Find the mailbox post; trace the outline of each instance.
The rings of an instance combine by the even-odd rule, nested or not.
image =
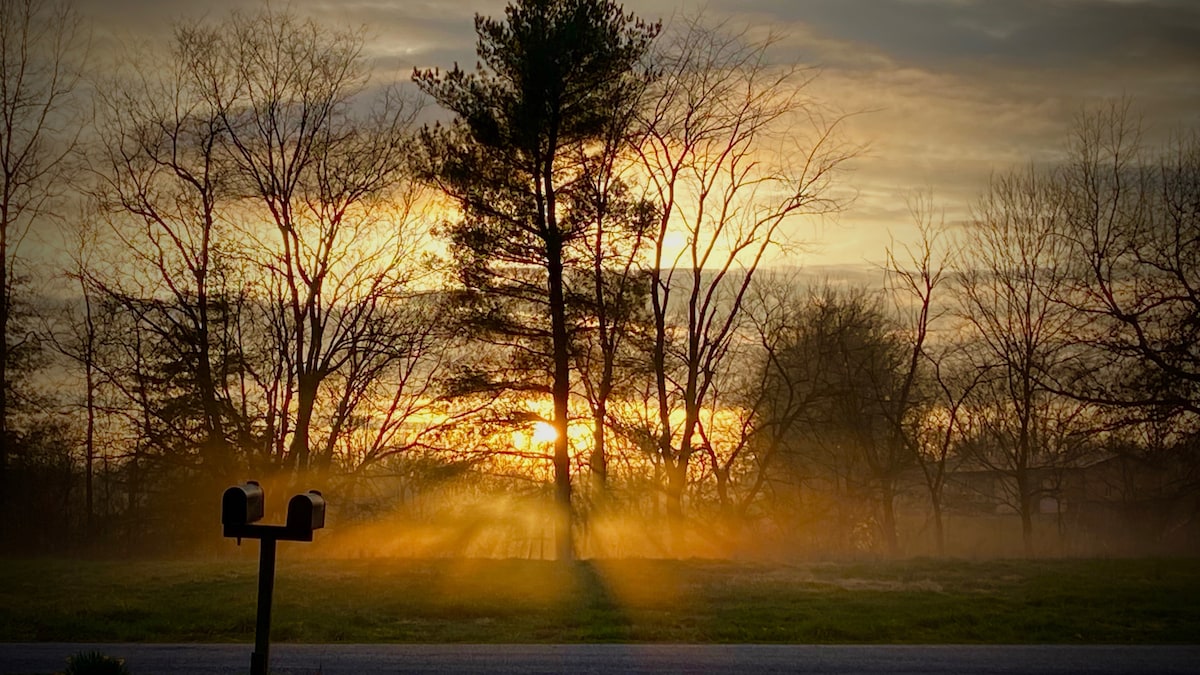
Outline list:
[[[236,538],[239,544],[243,538],[260,539],[260,558],[255,641],[255,649],[251,656],[251,675],[267,675],[269,671],[269,639],[275,570],[276,541],[280,540],[312,542],[314,530],[324,528],[325,501],[320,492],[313,490],[296,495],[289,501],[285,526],[256,524],[265,514],[265,495],[258,481],[247,481],[246,483],[228,488],[222,496],[222,523],[224,536]]]

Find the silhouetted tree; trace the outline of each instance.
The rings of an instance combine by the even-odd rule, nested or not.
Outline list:
[[[940,340],[934,338],[946,313],[946,303],[938,301],[934,294],[946,286],[946,273],[957,254],[948,238],[944,220],[934,220],[932,195],[917,195],[908,203],[920,240],[911,244],[893,244],[888,248],[885,288],[893,303],[907,356],[901,379],[903,383],[892,404],[887,406],[892,443],[904,445],[910,456],[920,465],[930,500],[937,554],[945,553],[944,505],[943,494],[949,468],[948,461],[961,432],[960,409],[986,369],[972,369],[961,362],[961,346],[953,331],[942,331]]]
[[[250,424],[238,415],[239,403],[230,395],[243,363],[240,346],[231,336],[246,282],[232,273],[228,212],[236,197],[231,164],[224,147],[223,112],[206,96],[207,88],[232,75],[206,67],[205,59],[219,48],[207,35],[198,40],[197,27],[179,27],[169,59],[152,53],[133,54],[124,68],[113,73],[98,91],[100,149],[96,153],[94,195],[108,224],[109,273],[83,269],[93,286],[120,305],[154,337],[150,343],[161,362],[160,414],[178,433],[169,452],[207,474],[214,489],[238,474],[236,448]],[[91,248],[99,248],[105,240],[93,240]]]
[[[446,228],[464,287],[474,294],[475,310],[471,323],[490,339],[518,350],[532,350],[523,388],[550,393],[553,402],[554,466],[557,505],[556,548],[559,560],[572,559],[570,459],[568,451],[571,345],[567,300],[567,270],[584,263],[576,247],[595,232],[594,200],[584,175],[603,159],[595,154],[613,149],[604,141],[612,131],[612,118],[630,107],[646,76],[639,63],[658,29],[626,13],[617,3],[606,0],[522,0],[507,7],[504,21],[476,16],[478,70],[420,71],[413,73],[418,86],[456,116],[451,126],[428,128],[423,137],[430,160],[429,175],[456,203],[462,216]]]
[[[129,339],[111,349],[102,373],[119,399],[112,409],[125,434],[119,471],[127,486],[127,521],[135,522],[149,500],[193,514],[186,497],[211,491],[252,471],[259,476],[275,470],[355,471],[420,443],[404,430],[409,417],[429,410],[444,331],[435,269],[425,264],[424,193],[411,168],[411,125],[418,106],[385,87],[373,106],[364,101],[367,73],[360,34],[330,30],[268,8],[254,13],[179,24],[168,52],[132,52],[97,93],[101,118],[92,192],[107,227],[91,252],[95,264],[84,274],[89,288],[117,307],[109,321]],[[149,485],[174,486],[153,494]]]
[[[65,172],[80,127],[70,108],[81,64],[73,60],[83,43],[79,20],[69,5],[43,0],[7,0],[0,4],[0,540],[10,519],[7,511],[9,455],[18,443],[11,424],[16,369],[22,363],[32,325],[20,330],[17,290],[27,270],[22,268],[20,250],[32,226],[50,214],[55,198],[66,189]]]
[[[753,354],[749,362],[753,377],[744,390],[742,403],[751,413],[748,434],[754,462],[753,483],[745,490],[739,511],[744,515],[755,498],[774,483],[782,484],[796,478],[789,491],[798,492],[803,479],[797,471],[783,481],[778,480],[782,472],[777,470],[783,455],[792,449],[790,442],[796,435],[795,426],[800,422],[808,408],[821,394],[806,382],[805,373],[789,367],[785,353],[798,340],[806,327],[804,314],[800,309],[806,301],[806,291],[797,275],[777,272],[759,275],[748,297],[747,314]],[[783,515],[778,508],[774,510],[776,518]]]
[[[64,237],[64,248],[70,254],[70,265],[63,274],[79,292],[79,297],[67,297],[60,312],[43,317],[44,326],[42,332],[53,349],[83,371],[83,401],[69,404],[82,408],[84,413],[83,450],[85,509],[84,523],[86,540],[94,534],[95,498],[95,476],[100,444],[97,438],[98,417],[102,414],[99,394],[104,377],[101,359],[105,321],[102,299],[90,279],[91,267],[90,257],[96,254],[96,226],[82,217],[73,232]]]
[[[1064,235],[1072,245],[1073,283],[1059,296],[1063,303],[1092,318],[1091,330],[1079,336],[1091,348],[1081,362],[1071,392],[1086,399],[1115,405],[1133,420],[1149,416],[1165,419],[1200,415],[1200,255],[1200,137],[1191,129],[1160,148],[1146,145],[1128,100],[1098,111],[1082,113],[1075,122],[1066,168],[1060,176],[1066,196]]]
[[[1078,329],[1077,314],[1056,301],[1068,283],[1070,247],[1063,236],[1067,196],[1060,181],[1054,175],[1031,168],[996,178],[978,206],[960,245],[964,255],[956,261],[957,294],[961,316],[973,329],[972,357],[977,368],[991,371],[975,390],[970,412],[977,437],[971,446],[973,459],[1006,477],[1011,504],[1020,515],[1025,553],[1033,554],[1033,516],[1044,493],[1038,472],[1061,463],[1064,448],[1054,440],[1078,423],[1081,408],[1055,392],[1065,364],[1073,355],[1071,345]]]
[[[588,459],[594,501],[598,503],[607,497],[609,405],[621,382],[628,382],[636,368],[635,337],[647,323],[648,278],[643,261],[647,249],[653,244],[648,233],[655,220],[654,206],[649,202],[633,197],[631,188],[621,176],[629,167],[618,162],[628,147],[631,118],[636,109],[630,106],[624,116],[614,116],[606,147],[583,173],[580,181],[586,191],[578,204],[580,218],[591,222],[591,233],[578,243],[587,252],[580,255],[580,268],[567,272],[567,298],[573,330],[573,354],[583,394],[588,403],[592,420],[592,445]]]
[[[790,311],[796,314],[787,324],[791,329],[775,341],[765,363],[765,394],[760,403],[761,425],[786,429],[795,436],[791,441],[792,461],[828,490],[853,500],[869,500],[879,509],[876,527],[889,554],[898,552],[894,506],[900,473],[916,463],[909,435],[917,396],[911,344],[902,339],[884,311],[879,297],[859,289],[841,293],[827,287]],[[845,535],[860,525],[851,519],[853,511],[838,504],[838,520]]]
[[[410,179],[410,126],[417,109],[400,98],[395,87],[384,87],[382,97],[366,115],[355,109],[368,78],[361,33],[327,30],[314,22],[268,8],[251,15],[234,15],[220,25],[204,27],[185,37],[209,86],[204,95],[221,117],[229,154],[248,218],[241,219],[243,234],[254,242],[253,265],[268,278],[264,301],[273,311],[274,334],[281,340],[275,360],[286,362],[284,398],[277,409],[287,416],[275,436],[290,438],[283,465],[304,472],[312,462],[312,429],[323,382],[358,352],[380,343],[373,314],[386,296],[405,294],[415,268],[410,259],[420,237],[411,218],[415,194]],[[327,451],[317,458],[316,468],[329,468]]]
[[[698,432],[703,409],[709,406],[713,380],[739,329],[742,302],[767,251],[789,242],[785,226],[796,216],[828,212],[837,207],[829,188],[836,168],[853,153],[833,138],[840,118],[826,119],[822,108],[804,94],[814,74],[796,65],[775,66],[769,56],[773,39],[755,42],[746,35],[706,27],[697,20],[685,20],[654,57],[660,73],[643,112],[644,135],[638,149],[658,212],[650,264],[653,332],[649,369],[656,381],[653,394],[657,420],[657,449],[667,473],[666,508],[676,543],[681,543],[684,497],[692,455],[701,447]]]

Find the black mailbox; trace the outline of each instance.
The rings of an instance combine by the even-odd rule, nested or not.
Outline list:
[[[319,491],[311,490],[306,493],[297,494],[289,500],[287,512],[286,526],[288,530],[300,532],[310,531],[323,528],[325,519],[325,500]]]
[[[222,525],[247,525],[261,520],[264,515],[264,494],[263,490],[257,481],[249,481],[244,484],[228,488],[224,493],[222,499]]]

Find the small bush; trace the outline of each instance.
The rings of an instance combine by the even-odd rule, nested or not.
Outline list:
[[[67,668],[64,675],[130,675],[130,671],[126,668],[122,659],[118,659],[107,656],[97,651],[79,653],[67,659]]]

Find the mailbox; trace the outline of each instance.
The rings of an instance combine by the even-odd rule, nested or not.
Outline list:
[[[310,532],[324,527],[325,515],[325,501],[321,493],[315,490],[311,490],[306,493],[297,494],[289,500],[287,511],[286,526],[288,530],[299,532]]]
[[[264,515],[264,494],[263,490],[257,481],[247,481],[246,483],[228,488],[224,493],[222,499],[222,524],[235,526],[251,524],[262,519]]]
[[[242,538],[260,539],[258,605],[255,634],[255,650],[251,655],[251,675],[263,675],[269,672],[269,646],[270,618],[275,572],[275,555],[277,541],[313,541],[313,530],[324,528],[326,504],[321,492],[314,490],[296,495],[289,500],[285,525],[273,525],[255,524],[264,517],[264,492],[257,481],[248,481],[244,484],[228,488],[222,496],[222,520],[224,537],[237,537],[240,546]]]

